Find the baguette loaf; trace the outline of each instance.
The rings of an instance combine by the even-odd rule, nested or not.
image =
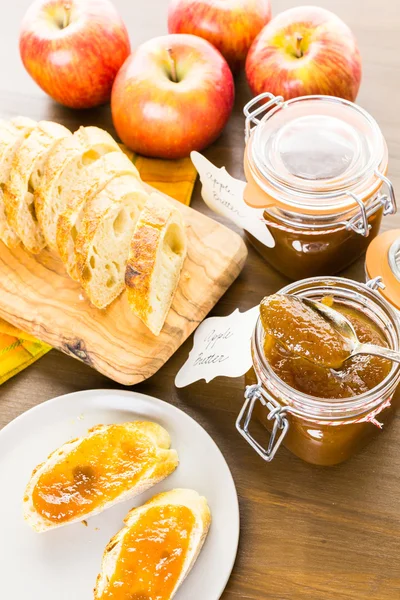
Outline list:
[[[186,242],[186,234],[182,217],[180,211],[158,194],[152,194],[146,204],[137,224],[131,241],[129,257],[126,268],[125,279],[128,300],[132,310],[155,335],[159,335],[163,326],[174,297],[187,251]]]
[[[22,117],[16,117],[10,122],[2,121],[0,127],[0,239],[10,248],[14,248],[19,245],[20,241],[19,237],[10,225],[6,216],[3,194],[4,187],[9,177],[12,164],[15,156],[21,145],[36,125],[36,122],[30,119]]]
[[[81,177],[72,188],[68,197],[67,206],[64,212],[60,214],[57,225],[56,238],[58,251],[69,275],[75,280],[79,279],[76,268],[75,241],[79,234],[81,218],[86,203],[99,192],[115,177],[128,174],[134,175],[140,181],[140,177],[136,168],[124,153],[120,151],[106,154],[84,171]]]
[[[35,207],[37,218],[47,243],[52,250],[57,251],[56,231],[59,215],[65,211],[67,204],[71,203],[70,197],[77,183],[80,183],[85,170],[102,156],[107,153],[120,151],[119,146],[107,132],[96,127],[80,127],[73,135],[60,141],[49,154],[47,160],[41,182],[35,193]]]
[[[124,288],[125,270],[128,258],[130,242],[136,223],[148,197],[139,179],[133,173],[113,178],[99,193],[87,200],[80,219],[80,229],[75,242],[76,270],[78,274],[79,280],[92,304],[98,308],[105,308],[121,294]]]
[[[160,334],[173,300],[186,254],[186,234],[180,211],[158,194],[148,195],[136,168],[108,133],[96,127],[82,127],[72,135],[70,131],[57,123],[19,118],[9,123],[0,120],[0,238],[11,248],[22,242],[27,250],[37,255],[46,245],[59,254],[70,277],[81,283],[93,305],[105,309],[126,287],[128,300],[133,311],[156,336]]]
[[[68,129],[59,124],[46,121],[40,121],[24,141],[15,155],[12,164],[9,178],[5,186],[4,195],[5,208],[8,222],[20,238],[26,249],[35,254],[40,252],[46,245],[45,239],[36,217],[34,202],[34,192],[38,186],[43,173],[45,161],[48,154],[58,140],[72,135]]]
[[[130,511],[124,521],[126,526],[113,537],[106,548],[103,556],[101,572],[98,577],[94,592],[94,600],[102,600],[113,598],[124,600],[158,598],[162,600],[171,600],[195,563],[208,533],[211,521],[211,514],[206,499],[193,490],[183,489],[176,489],[158,495],[142,506]]]
[[[47,460],[35,469],[27,486],[24,497],[24,518],[36,531],[41,532],[82,520],[99,513],[111,506],[140,494],[172,473],[178,465],[178,456],[175,450],[170,450],[170,438],[168,432],[156,423],[139,421],[125,423],[118,425],[99,425],[89,430],[86,436],[68,442],[52,453]]]

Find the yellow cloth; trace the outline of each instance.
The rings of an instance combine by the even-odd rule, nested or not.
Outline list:
[[[123,149],[137,167],[143,180],[157,189],[173,197],[184,204],[189,206],[197,174],[196,170],[189,158],[173,161],[167,161],[147,158],[135,155],[124,148]],[[52,348],[48,345],[19,330],[6,322],[0,319],[0,384],[21,371],[37,360]]]

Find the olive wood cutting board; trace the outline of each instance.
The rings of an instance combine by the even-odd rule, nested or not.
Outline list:
[[[239,235],[208,217],[174,200],[169,198],[182,212],[187,229],[188,243],[188,254],[183,269],[180,283],[165,325],[159,337],[154,336],[130,311],[125,292],[105,310],[98,310],[90,304],[79,285],[68,277],[60,260],[46,249],[36,257],[20,248],[11,251],[0,241],[0,317],[63,352],[84,362],[110,378],[124,385],[132,385],[148,378],[161,368],[205,317],[240,273],[247,256],[246,246]]]

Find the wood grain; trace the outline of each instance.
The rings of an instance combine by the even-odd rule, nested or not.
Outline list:
[[[0,317],[57,349],[82,361],[116,382],[126,385],[133,385],[148,378],[158,371],[205,317],[240,273],[247,256],[247,249],[240,236],[217,222],[170,198],[183,215],[188,239],[188,251],[175,297],[162,332],[158,338],[131,312],[125,292],[106,309],[100,310],[93,307],[84,294],[81,287],[67,275],[60,260],[47,249],[35,257],[20,247],[12,251],[0,242]],[[150,193],[153,188],[146,186]]]
[[[135,390],[162,398],[188,413],[206,429],[220,447],[233,473],[239,494],[241,511],[241,539],[237,561],[222,600],[397,600],[400,596],[400,528],[399,507],[400,485],[400,415],[378,439],[352,460],[337,467],[326,469],[307,465],[282,448],[270,465],[265,464],[235,431],[235,420],[243,400],[243,379],[220,378],[208,384],[201,382],[180,390],[174,388],[174,377],[186,359],[193,342],[189,338],[156,375],[136,386]],[[377,119],[388,142],[390,157],[389,174],[399,194],[400,186],[400,121],[398,108],[400,95],[400,59],[399,46],[400,14],[398,0],[318,0],[317,4],[336,13],[347,22],[358,38],[363,59],[363,79],[358,102]],[[0,63],[2,70],[0,85],[0,116],[26,114],[36,119],[45,118],[57,120],[73,129],[82,124],[100,125],[114,134],[108,105],[93,111],[75,112],[64,109],[47,99],[25,73],[18,55],[17,39],[20,20],[31,0],[8,3],[0,22]],[[0,427],[36,404],[58,395],[83,389],[119,387],[86,365],[53,350],[30,368],[0,387]],[[226,315],[238,307],[245,310],[255,306],[265,294],[274,293],[288,282],[264,262],[253,249],[249,247],[249,257],[240,275],[213,310],[212,315]],[[219,140],[204,153],[218,167],[225,166],[232,175],[243,179],[244,122],[242,110],[251,95],[241,74],[236,82],[236,105],[230,121]],[[165,34],[168,0],[156,0],[146,3],[129,0],[114,0],[128,27],[133,47],[152,37]],[[273,13],[306,3],[299,0],[272,0]],[[364,265],[362,258],[343,274],[359,280],[364,280]],[[200,187],[197,183],[192,207],[209,214],[200,196]],[[400,227],[400,214],[385,219],[383,229]]]

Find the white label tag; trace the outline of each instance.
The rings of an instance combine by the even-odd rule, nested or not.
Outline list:
[[[259,313],[259,305],[241,314],[238,308],[231,315],[224,317],[212,317],[204,320],[195,332],[193,348],[190,353],[188,359],[177,374],[175,381],[176,387],[181,388],[201,379],[205,379],[207,383],[218,376],[239,377],[245,374],[252,367],[251,344],[251,338]]]
[[[271,248],[275,246],[275,241],[269,230],[263,220],[263,210],[252,208],[245,203],[243,195],[246,183],[240,180],[234,178],[227,172],[225,168],[217,168],[201,154],[197,152],[191,152],[191,159],[199,174],[202,185],[202,195],[203,199],[210,209],[219,214],[229,219],[239,227],[246,230],[262,243]]]

